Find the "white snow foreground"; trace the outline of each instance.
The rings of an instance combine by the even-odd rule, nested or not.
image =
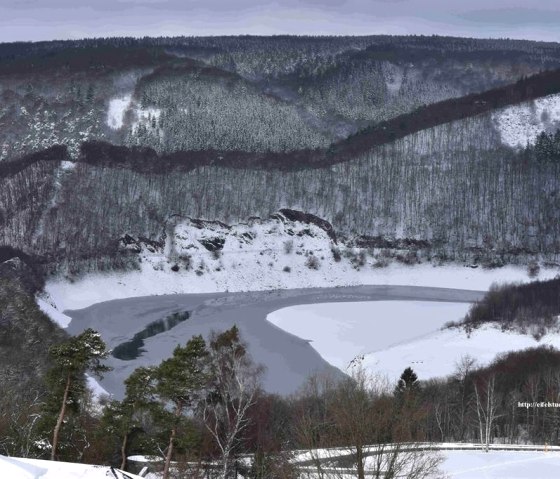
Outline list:
[[[534,144],[537,136],[541,131],[553,132],[560,127],[560,94],[555,94],[544,97],[535,100],[507,107],[492,113],[492,118],[501,136],[502,143],[512,147],[524,147],[528,144]]]
[[[8,457],[0,455],[0,478],[5,479],[105,479],[109,478],[118,479],[141,479],[141,476],[129,473],[124,473],[117,469],[111,468],[107,466],[101,466],[73,463],[50,461],[33,459]]]
[[[385,267],[379,267],[379,259],[367,253],[361,266],[357,260],[360,250],[335,243],[326,230],[314,224],[288,220],[279,215],[265,220],[255,219],[246,224],[230,226],[218,222],[184,219],[177,222],[167,233],[165,245],[149,244],[138,239],[123,236],[122,247],[134,250],[140,259],[140,271],[121,273],[90,274],[71,282],[59,279],[47,283],[45,296],[40,298],[56,310],[51,310],[45,305],[41,308],[54,320],[66,328],[68,319],[57,314],[67,309],[81,309],[96,303],[117,299],[164,294],[252,291],[301,288],[364,285],[402,285],[427,286],[476,290],[486,290],[494,283],[529,281],[525,268],[511,266],[490,270],[459,265],[434,266],[429,263],[410,266],[394,262]],[[542,268],[538,279],[554,278],[560,270]],[[342,257],[337,262],[332,252],[337,247]]]
[[[414,448],[426,448],[433,451],[439,451],[443,460],[440,466],[440,470],[446,478],[477,479],[557,479],[560,466],[560,447],[555,447],[540,445],[490,445],[490,452],[484,452],[484,445],[478,444],[455,443],[415,444]],[[343,449],[336,450],[332,449],[316,450],[311,453],[302,451],[294,457],[296,462],[309,461],[312,457],[334,459],[348,455],[348,449]],[[344,473],[342,469],[336,473],[336,477],[343,477],[349,479],[356,478],[355,474]],[[304,477],[313,478],[318,477],[315,468],[307,466],[309,473]],[[366,469],[369,464],[369,458],[366,458]]]

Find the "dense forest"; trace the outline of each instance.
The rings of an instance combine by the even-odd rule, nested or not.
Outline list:
[[[367,37],[247,37],[111,39],[0,45],[0,157],[0,245],[14,247],[35,258],[51,272],[72,262],[77,270],[137,267],[137,259],[118,245],[125,234],[163,243],[169,218],[175,215],[234,223],[256,215],[265,218],[284,207],[311,213],[329,222],[346,245],[362,247],[406,241],[422,245],[428,258],[497,266],[514,262],[558,263],[559,243],[558,126],[551,106],[535,107],[534,100],[557,92],[560,47],[553,43],[448,38],[371,36]],[[509,106],[522,103],[542,129],[515,148],[506,143],[497,120]]]

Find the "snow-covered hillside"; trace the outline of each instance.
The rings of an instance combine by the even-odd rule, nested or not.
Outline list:
[[[406,367],[412,366],[420,378],[424,380],[432,378],[443,377],[454,373],[457,363],[464,357],[469,356],[475,359],[480,367],[486,365],[496,358],[498,354],[521,350],[542,345],[550,345],[560,350],[560,334],[550,332],[538,341],[529,334],[523,334],[513,331],[502,331],[494,325],[488,324],[474,330],[469,336],[462,328],[445,329],[387,348],[372,352],[366,355],[363,363],[365,368],[371,371],[381,372],[393,380],[397,379]]]
[[[493,119],[497,128],[500,133],[502,142],[507,145],[513,147],[523,147],[528,144],[534,144],[536,138],[539,133],[543,131],[555,131],[555,129],[560,128],[560,95],[556,94],[540,98],[533,101],[516,105],[502,109],[492,114]]]
[[[121,242],[122,248],[128,249],[140,257],[140,270],[126,273],[91,274],[69,282],[61,279],[48,281],[46,288],[47,294],[43,298],[42,309],[63,325],[67,320],[47,306],[61,312],[66,309],[78,309],[108,300],[151,295],[229,291],[253,291],[296,288],[387,284],[443,287],[474,290],[486,290],[495,282],[529,281],[526,268],[510,266],[489,270],[458,265],[435,266],[428,262],[411,266],[383,257],[379,250],[362,250],[336,243],[327,227],[319,222],[291,221],[279,213],[267,220],[255,219],[247,223],[230,226],[217,222],[186,219],[180,219],[168,227],[165,245],[125,236]],[[539,279],[552,278],[558,274],[558,268],[541,270]]]

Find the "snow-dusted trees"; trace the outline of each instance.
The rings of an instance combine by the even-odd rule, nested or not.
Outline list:
[[[60,434],[68,409],[79,409],[85,393],[85,372],[90,372],[96,376],[100,376],[110,369],[101,363],[108,355],[105,344],[98,333],[91,329],[87,329],[79,335],[71,338],[62,344],[51,347],[50,352],[54,365],[48,374],[48,383],[51,405],[58,402],[59,408],[56,422],[52,431],[52,438],[50,459],[54,460],[57,458]]]

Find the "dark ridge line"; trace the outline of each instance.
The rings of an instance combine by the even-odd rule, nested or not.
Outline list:
[[[327,167],[353,160],[376,147],[392,143],[397,140],[426,129],[490,112],[502,108],[560,92],[560,69],[537,74],[506,86],[492,89],[485,92],[447,100],[422,107],[412,112],[404,114],[365,129],[326,148],[320,149],[304,149],[287,152],[260,152],[205,150],[158,154],[153,148],[120,146],[100,141],[90,141],[82,144],[78,162],[96,166],[125,168],[141,173],[164,174],[170,171],[189,171],[201,166],[216,166],[230,168],[274,169],[285,171]],[[66,160],[71,161],[65,146],[57,145],[48,149],[11,161],[0,162],[0,178],[14,174],[39,161]]]

